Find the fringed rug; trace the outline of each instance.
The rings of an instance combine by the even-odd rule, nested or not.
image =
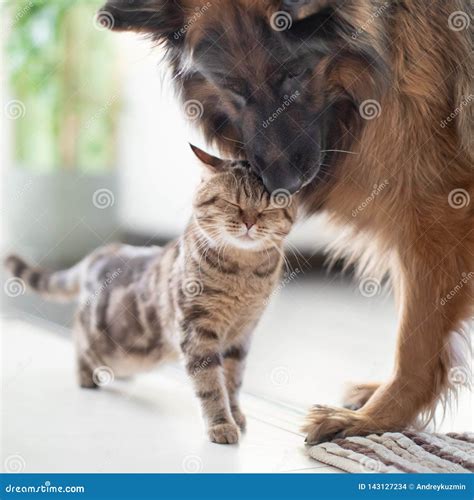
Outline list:
[[[404,432],[402,433],[387,433],[380,435],[372,435],[365,437],[350,437],[316,445],[309,449],[310,456],[316,460],[350,473],[465,473],[474,472],[474,434],[467,433],[461,434],[450,433],[446,435],[421,432]]]

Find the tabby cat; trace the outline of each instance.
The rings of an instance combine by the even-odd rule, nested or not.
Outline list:
[[[203,165],[203,177],[195,195],[192,217],[183,236],[164,247],[142,248],[113,244],[98,249],[69,270],[53,272],[33,268],[16,256],[8,257],[6,263],[11,273],[25,282],[30,288],[51,299],[79,299],[79,305],[74,330],[77,347],[79,382],[82,387],[93,388],[102,385],[104,373],[122,377],[152,368],[161,361],[184,355],[186,368],[201,404],[211,441],[218,443],[237,443],[246,421],[237,400],[251,335],[279,279],[283,261],[283,243],[292,226],[296,213],[295,203],[280,205],[265,190],[261,182],[249,169],[245,162],[220,160],[192,146],[193,150]]]

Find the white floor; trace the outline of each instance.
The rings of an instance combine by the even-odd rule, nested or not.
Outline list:
[[[314,403],[338,404],[344,384],[349,381],[383,380],[390,371],[395,339],[395,317],[390,298],[366,298],[359,293],[357,286],[338,280],[298,278],[277,296],[258,329],[250,356],[244,389],[243,406],[249,418],[248,430],[238,446],[222,446],[207,442],[196,401],[181,369],[173,366],[127,381],[117,381],[97,391],[82,390],[76,387],[73,350],[68,330],[43,320],[25,321],[25,315],[9,308],[3,319],[2,348],[2,462],[7,472],[17,464],[26,472],[336,472],[307,457],[300,428],[306,408]],[[440,429],[461,431],[472,430],[473,415],[471,394],[463,394],[456,414],[448,415]]]

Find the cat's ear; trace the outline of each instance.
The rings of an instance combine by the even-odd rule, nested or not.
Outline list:
[[[195,155],[200,161],[205,168],[207,174],[216,174],[223,171],[225,167],[227,162],[217,157],[211,155],[197,147],[191,144],[190,145],[191,149]]]

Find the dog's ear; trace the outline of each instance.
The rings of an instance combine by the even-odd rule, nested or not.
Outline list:
[[[221,172],[225,169],[227,162],[224,160],[209,154],[194,145],[190,144],[191,149],[195,155],[200,161],[205,168],[205,173],[210,174],[216,174]]]
[[[184,0],[108,0],[106,4],[100,9],[97,15],[97,20],[105,27],[117,31],[131,31],[148,34],[155,40],[176,45],[183,41],[185,33],[183,27],[186,21],[186,16],[184,4]]]

